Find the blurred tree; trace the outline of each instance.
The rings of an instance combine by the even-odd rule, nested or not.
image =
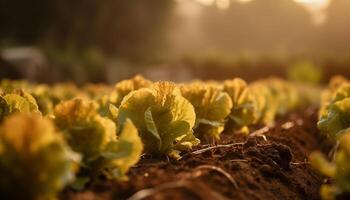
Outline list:
[[[164,43],[163,33],[166,29],[167,16],[171,15],[172,4],[176,3],[172,0],[81,0],[25,0],[0,0],[0,40],[14,41],[18,44],[37,44],[43,42],[54,48],[78,52],[87,48],[97,48],[110,55],[129,58],[136,58],[153,56],[162,51],[161,48]]]
[[[117,1],[113,0],[106,0],[108,3],[103,4],[98,17],[98,30],[97,39],[102,48],[111,53],[116,53],[122,56],[137,58],[141,57],[154,56],[162,52],[165,42],[165,33],[168,27],[167,24],[169,18],[172,14],[172,9],[175,1],[171,0],[121,0]]]
[[[24,1],[20,0],[0,0],[0,40],[13,41],[18,44],[32,44],[37,42],[43,35],[47,28],[51,24],[53,16],[51,11],[55,10],[51,1],[43,0],[28,0]]]
[[[203,25],[212,43],[230,50],[239,50],[241,49],[255,51],[272,51],[282,49],[294,50],[307,47],[308,42],[312,35],[313,27],[310,14],[301,6],[292,0],[255,0],[248,3],[242,3],[232,2],[228,10],[220,10],[213,5],[205,10],[203,18]]]

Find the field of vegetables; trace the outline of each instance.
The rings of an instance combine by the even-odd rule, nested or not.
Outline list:
[[[195,80],[189,83],[155,82],[140,76],[111,85],[96,85],[90,84],[80,87],[73,84],[62,84],[48,85],[6,80],[0,82],[0,199],[71,200],[126,199],[130,200],[153,199],[159,200],[166,199],[217,200],[240,199],[245,200],[346,199],[350,199],[350,81],[340,76],[334,77],[326,87],[296,83],[273,77],[248,83],[239,78],[222,81],[205,81]]]

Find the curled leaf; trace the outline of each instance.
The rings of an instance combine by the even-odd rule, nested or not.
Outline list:
[[[131,120],[127,119],[123,126],[123,127],[120,133],[117,141],[113,144],[109,144],[102,155],[105,156],[109,153],[109,160],[104,170],[113,169],[113,168],[118,169],[118,173],[120,174],[119,178],[125,178],[125,175],[129,168],[136,164],[139,160],[143,150],[143,145],[141,139],[138,135],[138,132]]]

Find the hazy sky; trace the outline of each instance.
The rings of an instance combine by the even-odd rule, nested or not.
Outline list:
[[[177,0],[179,3],[176,8],[177,14],[182,19],[180,24],[176,25],[174,31],[171,32],[170,40],[174,50],[175,48],[175,55],[177,51],[180,55],[185,52],[195,52],[199,50],[204,50],[211,46],[210,40],[205,33],[202,26],[201,19],[202,14],[205,6],[210,6],[215,5],[223,10],[229,7],[231,2],[237,1],[243,3],[247,3],[255,0]],[[301,5],[312,14],[313,20],[316,25],[322,25],[326,18],[325,12],[331,0],[293,0]]]
[[[293,0],[302,5],[310,12],[312,13],[314,22],[317,24],[322,24],[324,21],[326,17],[324,13],[325,7],[326,9],[330,2],[330,0]],[[224,9],[228,8],[230,5],[230,1],[236,1],[244,3],[252,1],[253,0],[194,0],[200,3],[205,5],[209,5],[216,4],[219,8]],[[179,2],[183,2],[187,0],[179,0]]]

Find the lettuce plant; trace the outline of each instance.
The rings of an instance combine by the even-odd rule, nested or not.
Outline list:
[[[123,98],[131,92],[138,89],[145,88],[151,86],[152,82],[151,81],[146,79],[140,75],[138,75],[130,79],[121,81],[116,84],[115,87],[116,99],[117,97],[115,104],[118,108],[119,107],[121,102],[122,102]]]
[[[110,178],[124,178],[127,170],[139,160],[143,147],[141,140],[138,136],[137,130],[131,121],[127,119],[123,122],[118,135],[115,123],[107,117],[102,117],[98,112],[98,106],[96,102],[80,99],[72,99],[74,100],[65,101],[57,105],[54,111],[56,124],[63,132],[66,140],[73,150],[82,154],[83,158],[83,168],[96,174],[103,174]]]
[[[277,106],[277,115],[284,115],[289,111],[297,107],[297,106],[299,102],[299,98],[297,89],[291,84],[281,79],[275,78],[271,78],[263,80],[263,84],[265,84],[270,90],[272,97]]]
[[[220,139],[220,135],[224,128],[225,122],[225,118],[231,113],[232,105],[232,101],[230,97],[227,93],[223,92],[217,87],[213,85],[199,82],[194,82],[194,83],[183,85],[180,87],[182,95],[193,105],[196,113],[195,135],[202,139],[202,138],[206,138],[208,140],[216,139],[216,140]]]
[[[262,81],[258,81],[256,82],[255,82],[250,85],[251,97],[253,101],[253,105],[255,109],[255,122],[253,123],[261,123],[266,125],[271,126],[274,124],[277,111],[277,101],[273,96],[271,91],[267,85]]]
[[[320,111],[319,112],[319,118],[321,118],[325,117],[328,113],[331,106],[333,104],[346,98],[349,98],[350,96],[350,84],[345,84],[345,83],[341,85],[336,89],[330,90],[328,90],[323,93]]]
[[[319,118],[323,117],[328,114],[327,113],[330,105],[336,101],[336,100],[340,100],[342,99],[338,97],[344,96],[349,97],[347,94],[348,92],[346,88],[348,88],[349,83],[348,79],[347,81],[344,77],[338,76],[336,76],[331,79],[327,89],[324,90],[321,95],[321,100],[319,114]],[[344,90],[340,92],[340,95],[335,95],[335,94],[339,89]],[[335,96],[338,96],[336,99]],[[342,89],[339,88],[344,88]]]
[[[21,113],[28,113],[32,112],[35,113],[40,114],[40,112],[37,104],[35,99],[28,93],[21,90],[18,90],[11,93],[7,93],[3,94],[0,95],[0,121],[11,114],[20,112]]]
[[[46,85],[38,85],[31,87],[30,92],[31,90],[31,93],[35,99],[38,105],[38,107],[40,111],[43,115],[52,115],[53,113],[54,103],[50,95],[50,88]]]
[[[27,81],[23,80],[14,80],[4,79],[0,81],[0,91],[1,91],[5,93],[11,93],[17,90],[27,90],[30,86],[30,85]]]
[[[75,172],[80,158],[78,154],[72,152],[59,133],[55,131],[55,128],[52,122],[35,114],[29,114],[20,113],[9,116],[0,127],[0,199],[55,199],[56,193],[63,189],[67,184],[73,181]]]
[[[157,82],[149,88],[143,88],[129,93],[123,100],[119,108],[118,124],[123,124],[128,117],[135,123],[144,144],[146,152],[156,154],[166,154],[178,158],[181,151],[187,150],[194,146],[199,144],[199,140],[193,135],[193,131],[192,129],[195,123],[195,113],[194,108],[189,101],[182,96],[180,90],[174,83],[168,82]]]
[[[96,84],[89,84],[85,86],[84,85],[83,91],[88,95],[89,99],[96,101],[98,105],[98,111],[101,116],[110,118],[111,119],[115,122],[116,122],[115,110],[116,112],[117,108],[115,105],[118,99],[117,94],[113,87],[107,86],[108,85]]]
[[[250,91],[250,95],[253,100],[253,106],[256,110],[255,115],[256,123],[262,123],[268,125],[273,125],[275,121],[276,116],[284,115],[289,111],[296,108],[300,103],[300,97],[299,92],[296,87],[289,83],[280,79],[274,78],[270,78],[253,82],[249,87]]]
[[[82,89],[83,92],[87,94],[90,99],[94,100],[98,99],[102,96],[110,94],[113,90],[113,87],[109,86],[110,85],[98,84],[86,84]]]
[[[322,133],[334,139],[346,132],[349,127],[350,129],[350,98],[346,98],[344,99],[336,102],[330,105],[327,114],[322,117],[321,118],[318,123],[318,127]]]
[[[254,103],[249,91],[248,85],[243,79],[236,78],[232,80],[226,80],[223,84],[223,91],[227,93],[230,97],[232,101],[233,105],[231,111],[229,115],[230,122],[233,127],[237,129],[240,129],[245,132],[249,132],[247,126],[253,123],[256,119],[255,112]]]
[[[325,184],[321,187],[321,195],[324,200],[336,199],[338,195],[345,193],[350,193],[350,132],[348,132],[339,138],[340,143],[340,147],[337,153],[333,162],[328,161],[322,153],[318,152],[313,152],[310,156],[310,161],[313,167],[319,171],[323,174],[333,179],[335,183],[331,185]]]

